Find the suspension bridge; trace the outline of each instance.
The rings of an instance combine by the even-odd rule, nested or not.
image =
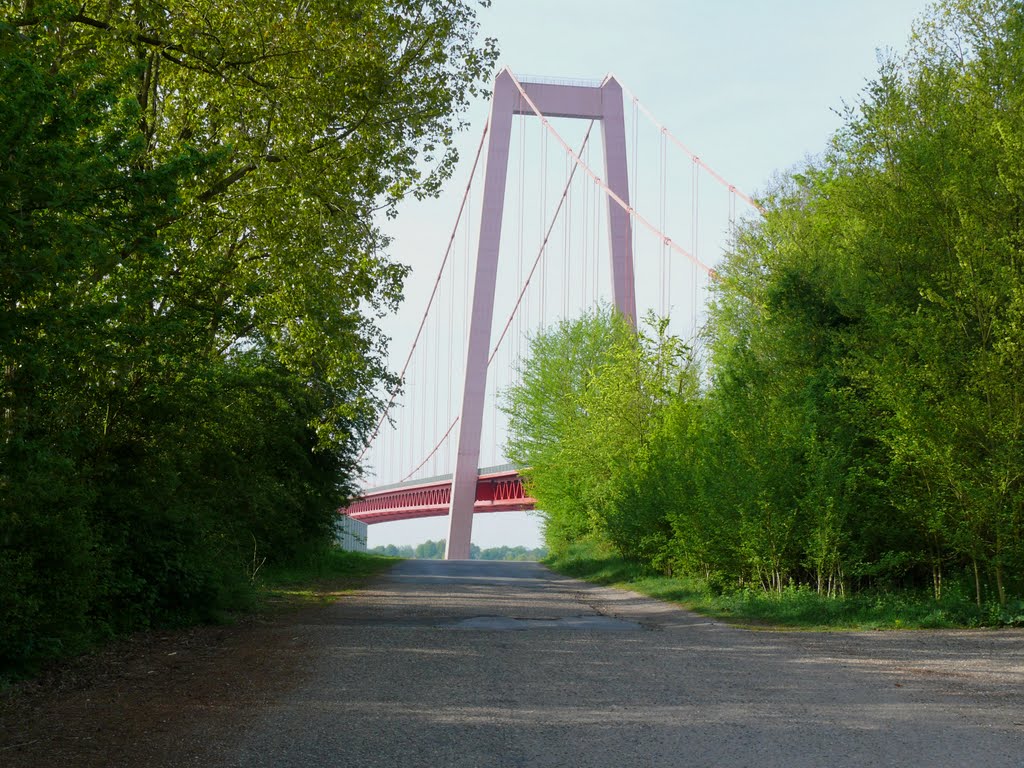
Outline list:
[[[517,383],[531,334],[607,300],[635,324],[648,312],[670,319],[670,330],[697,346],[713,268],[742,215],[760,212],[759,204],[727,181],[655,119],[649,110],[612,75],[599,82],[518,77],[506,68],[496,76],[490,110],[436,278],[399,374],[403,386],[392,393],[361,459],[371,481],[343,513],[368,524],[441,515],[449,516],[446,559],[468,559],[474,513],[528,510],[535,507],[520,470],[501,455],[508,419],[501,409],[501,393]],[[600,152],[594,151],[596,124],[600,124]]]

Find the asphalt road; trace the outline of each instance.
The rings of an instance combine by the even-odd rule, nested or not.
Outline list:
[[[626,592],[590,586],[526,563],[406,561],[363,593],[322,611],[296,631],[310,634],[312,649],[301,686],[241,729],[225,764],[254,767],[533,766],[755,766],[759,767],[936,766],[1024,767],[1024,633],[1019,631],[945,632],[786,633],[738,630]]]

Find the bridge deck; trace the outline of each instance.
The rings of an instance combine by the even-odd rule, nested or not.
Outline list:
[[[407,519],[448,515],[450,506],[452,482],[450,477],[442,477],[411,484],[403,484],[368,490],[343,511],[346,515],[369,525],[379,523]],[[483,469],[477,480],[474,513],[530,510],[535,508],[536,500],[526,494],[520,470],[516,468],[497,468],[493,471]]]

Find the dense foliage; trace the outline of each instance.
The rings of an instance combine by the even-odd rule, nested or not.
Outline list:
[[[477,560],[504,561],[539,561],[547,557],[548,552],[546,548],[528,548],[520,545],[511,547],[506,546],[483,548],[471,543],[470,552],[470,559]],[[410,559],[443,559],[445,555],[446,539],[428,540],[414,547],[410,545],[386,545],[373,548],[369,553],[391,557],[400,557]]]
[[[707,330],[708,366],[698,378],[669,340],[640,336],[632,346],[616,328],[623,324],[605,311],[547,331],[534,340],[522,385],[508,393],[513,428],[509,458],[531,467],[532,491],[545,511],[547,543],[557,552],[581,536],[603,541],[623,554],[666,571],[697,575],[715,585],[779,591],[802,584],[828,596],[863,588],[928,587],[937,600],[956,589],[978,604],[1006,605],[1024,597],[1024,61],[1024,7],[991,0],[947,0],[918,22],[907,54],[887,58],[823,156],[780,181],[766,197],[767,214],[743,229],[721,268]]]
[[[462,110],[491,69],[492,42],[476,43],[475,12],[468,3],[439,0],[227,4],[216,0],[122,3],[56,0],[0,1],[0,668],[65,652],[100,634],[201,618],[228,604],[265,560],[285,562],[329,540],[334,511],[355,485],[357,455],[380,406],[376,393],[392,384],[375,318],[398,302],[406,267],[391,262],[375,218],[409,194],[434,194],[456,160],[450,143]]]

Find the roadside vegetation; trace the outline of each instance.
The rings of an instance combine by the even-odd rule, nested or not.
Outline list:
[[[255,581],[256,590],[253,610],[264,612],[305,606],[328,604],[363,584],[369,579],[392,567],[395,563],[393,558],[360,552],[346,551],[336,547],[326,547],[311,556],[287,563],[273,565],[260,573]]]
[[[545,536],[556,568],[677,598],[711,614],[814,626],[974,626],[1024,623],[1024,132],[1024,6],[995,0],[946,0],[919,19],[906,52],[885,54],[877,76],[844,112],[844,123],[821,156],[783,176],[762,197],[765,215],[742,226],[716,277],[707,326],[692,349],[652,316],[637,330],[607,307],[547,329],[533,338],[520,383],[505,394],[512,430],[506,454],[529,471],[529,488],[545,515]]]
[[[544,563],[560,573],[595,583],[630,590],[661,600],[673,602],[714,619],[753,629],[866,630],[965,628],[1001,626],[1024,626],[1024,604],[1016,601],[1004,607],[992,602],[979,606],[964,589],[954,589],[937,601],[928,589],[900,588],[888,590],[866,590],[841,596],[824,595],[807,585],[791,584],[779,592],[747,587],[730,589],[711,584],[698,576],[669,576],[648,565],[629,559],[590,541],[570,546],[559,555],[550,556]]]
[[[220,0],[114,3],[77,0],[0,0],[0,673],[27,669],[124,632],[210,620],[252,600],[258,575],[308,561],[331,540],[336,509],[355,491],[358,456],[382,406],[380,395],[398,384],[386,368],[386,342],[375,321],[398,304],[407,268],[390,260],[379,223],[403,197],[435,195],[457,159],[451,142],[469,100],[491,76],[493,41],[476,42],[476,3],[433,0],[409,3],[248,2],[244,13]]]

